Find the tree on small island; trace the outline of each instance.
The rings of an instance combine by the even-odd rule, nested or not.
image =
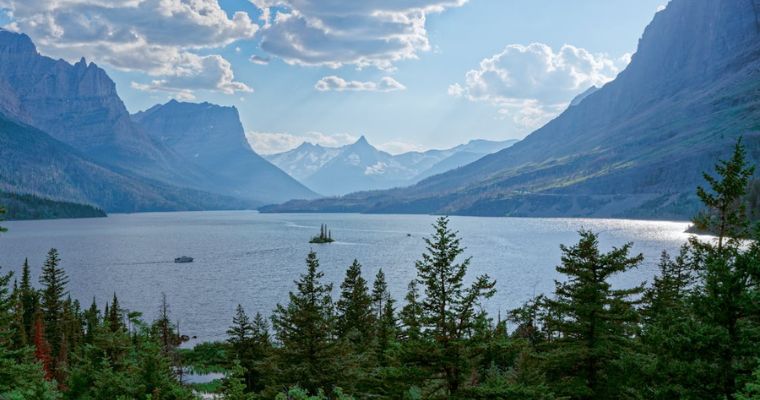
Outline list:
[[[333,240],[331,236],[331,231],[329,230],[328,229],[326,224],[322,224],[320,228],[320,234],[311,238],[310,243],[319,243],[317,244],[325,243],[329,243],[334,242],[334,238]]]

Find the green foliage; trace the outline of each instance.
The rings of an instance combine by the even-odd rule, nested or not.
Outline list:
[[[441,391],[442,395],[455,395],[464,381],[469,367],[467,339],[472,332],[476,318],[475,313],[481,299],[493,296],[495,284],[487,275],[477,277],[470,287],[464,288],[464,280],[470,262],[469,258],[457,263],[458,258],[464,251],[456,232],[449,229],[449,218],[441,217],[433,224],[434,232],[432,238],[425,238],[426,251],[416,263],[417,275],[417,283],[423,287],[425,295],[420,304],[420,324],[426,337],[433,344],[433,352],[428,366],[434,377],[439,377],[443,381]]]
[[[16,220],[51,219],[64,218],[86,218],[105,217],[106,213],[102,210],[92,205],[52,200],[30,194],[23,194],[11,193],[0,191],[0,201],[8,207],[7,219]]]
[[[275,332],[281,346],[276,355],[279,369],[276,373],[276,381],[283,386],[299,385],[308,391],[314,393],[320,388],[329,390],[336,384],[342,368],[336,363],[337,353],[336,344],[333,339],[335,332],[335,319],[333,303],[331,297],[332,285],[321,283],[324,273],[319,270],[319,263],[316,253],[310,252],[306,260],[308,270],[295,283],[297,287],[296,292],[290,292],[287,306],[277,305],[272,319]]]
[[[635,330],[638,317],[632,297],[643,292],[643,286],[626,289],[612,289],[609,278],[636,267],[643,261],[643,255],[629,256],[631,244],[627,244],[620,248],[614,248],[608,253],[600,253],[597,236],[589,231],[581,231],[579,244],[571,247],[562,246],[562,263],[556,270],[565,276],[565,280],[556,282],[555,297],[544,301],[549,315],[546,322],[551,328],[551,341],[545,344],[547,351],[545,357],[548,377],[557,393],[576,399],[596,398],[601,399],[619,398],[621,387],[615,378],[626,374],[616,364],[624,353],[631,351],[634,342],[630,339]]]

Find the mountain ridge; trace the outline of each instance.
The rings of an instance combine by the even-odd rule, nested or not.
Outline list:
[[[726,155],[738,137],[743,136],[752,160],[760,160],[760,31],[757,27],[751,1],[672,0],[647,26],[629,65],[617,78],[595,91],[513,146],[455,170],[426,179],[413,186],[381,192],[366,192],[312,202],[297,202],[266,208],[262,211],[300,211],[405,212],[480,215],[603,217],[622,217],[678,219],[691,217],[698,204],[692,188],[702,183],[701,172],[710,170],[717,159]]]

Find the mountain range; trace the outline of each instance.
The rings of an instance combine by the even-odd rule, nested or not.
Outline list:
[[[83,59],[74,64],[40,55],[29,36],[0,29],[0,142],[3,146],[0,150],[0,189],[15,193],[28,193],[54,199],[92,204],[111,212],[244,208],[296,198],[315,198],[316,194],[255,153],[247,144],[237,111],[234,107],[170,102],[131,116],[119,97],[114,83],[100,67]]]
[[[716,160],[727,155],[738,138],[743,136],[751,160],[760,160],[760,17],[756,0],[671,0],[646,28],[629,65],[616,79],[578,99],[560,115],[513,146],[454,170],[425,179],[413,186],[383,191],[363,192],[313,201],[293,201],[279,206],[265,207],[262,211],[339,211],[385,213],[436,213],[478,215],[669,218],[682,219],[692,216],[698,204],[694,188],[703,182],[702,171],[711,171]]]
[[[496,141],[476,140],[446,150],[430,150],[423,152],[409,152],[393,156],[372,146],[363,135],[355,143],[339,147],[326,147],[306,142],[289,151],[264,156],[271,162],[310,188],[323,195],[341,195],[362,190],[377,190],[413,184],[427,177],[466,165],[482,157],[513,145],[517,140]]]

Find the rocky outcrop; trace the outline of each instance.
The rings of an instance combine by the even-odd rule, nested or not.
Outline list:
[[[208,103],[189,103],[172,100],[165,104],[155,106],[145,111],[133,115],[133,119],[152,139],[180,155],[188,162],[211,176],[205,189],[242,198],[266,202],[276,202],[291,199],[308,199],[316,197],[314,193],[253,151],[247,142],[237,109],[233,107],[225,107]]]

